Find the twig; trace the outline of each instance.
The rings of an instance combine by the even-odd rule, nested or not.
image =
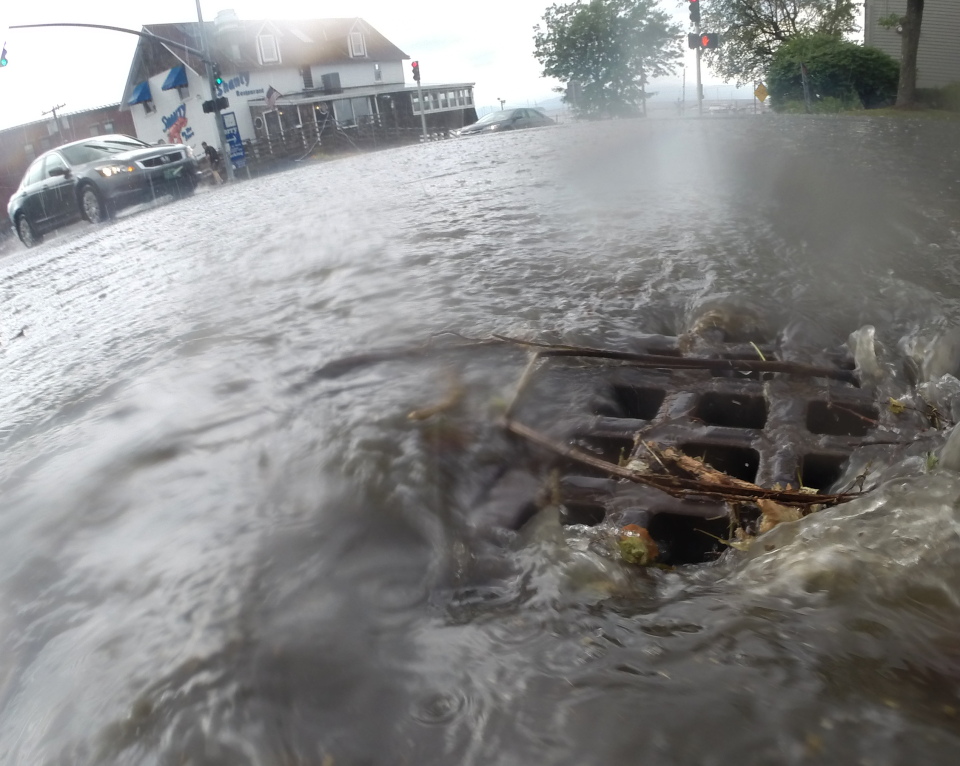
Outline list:
[[[879,425],[879,421],[867,417],[848,407],[830,402],[828,402],[828,408],[840,410],[852,415],[874,426]]]
[[[533,375],[540,358],[539,352],[533,352],[519,380],[517,387],[511,400],[505,412],[504,417],[509,418],[522,392]]]
[[[507,430],[562,456],[624,479],[653,487],[677,497],[693,495],[716,497],[732,501],[754,500],[764,498],[795,506],[816,504],[831,505],[851,500],[857,495],[813,495],[790,491],[768,490],[755,485],[733,486],[672,476],[639,473],[619,466],[558,442],[535,430],[513,420],[505,420],[501,423]]]
[[[779,361],[766,361],[665,356],[627,352],[526,341],[495,334],[493,338],[503,342],[543,349],[541,356],[565,356],[610,359],[630,362],[639,366],[668,369],[692,369],[733,370],[749,372],[778,372],[807,377],[829,378],[857,384],[857,378],[851,371]]]

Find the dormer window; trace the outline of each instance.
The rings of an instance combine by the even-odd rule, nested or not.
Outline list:
[[[276,36],[271,34],[263,34],[258,37],[258,50],[261,64],[281,63],[281,61]]]
[[[351,32],[349,37],[350,53],[351,57],[365,57],[366,55],[365,43],[363,35],[361,32]]]

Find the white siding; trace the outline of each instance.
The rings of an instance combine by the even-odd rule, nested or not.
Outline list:
[[[215,124],[211,115],[203,114],[201,103],[209,98],[205,78],[186,68],[189,94],[182,102],[177,89],[165,91],[160,89],[170,70],[166,70],[150,79],[149,84],[156,111],[146,115],[142,103],[130,107],[138,137],[145,142],[155,144],[161,139],[166,143],[171,143],[171,129],[176,121],[178,109],[186,121],[186,125],[182,127],[181,138],[183,143],[197,149],[202,141],[216,140]]]
[[[320,87],[322,75],[337,72],[340,76],[341,87],[345,88],[404,83],[402,62],[377,62],[366,60],[344,63],[336,65],[313,65],[311,69],[315,86]],[[382,75],[382,81],[375,81],[374,68],[375,62],[380,64]],[[298,89],[302,89],[302,77]]]
[[[940,87],[955,82],[960,82],[960,48],[955,41],[960,38],[960,0],[926,0],[921,30],[920,48],[918,54],[918,87]],[[865,23],[865,44],[883,50],[899,61],[901,54],[901,36],[894,30],[880,27],[878,20],[891,14],[904,15],[908,0],[867,0]]]

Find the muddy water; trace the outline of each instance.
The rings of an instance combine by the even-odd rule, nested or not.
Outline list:
[[[870,323],[892,370],[899,369],[898,343],[960,323],[960,165],[954,125],[905,121],[755,119],[708,122],[627,122],[559,128],[423,146],[323,163],[162,207],[0,260],[0,498],[0,761],[11,764],[786,763],[950,763],[960,751],[960,475],[908,463],[899,478],[856,502],[771,532],[772,545],[700,566],[645,573],[588,553],[583,530],[561,528],[549,510],[517,535],[468,525],[476,500],[502,468],[509,442],[494,424],[526,359],[516,350],[491,347],[360,365],[333,377],[313,374],[331,360],[423,340],[443,330],[481,337],[493,332],[627,349],[639,333],[678,334],[706,309],[751,313],[771,343],[787,336],[814,354]],[[408,420],[407,413],[441,402],[459,384],[466,395],[443,419]]]

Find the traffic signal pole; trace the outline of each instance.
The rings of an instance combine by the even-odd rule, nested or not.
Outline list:
[[[702,48],[699,44],[696,50],[696,69],[698,116],[702,117],[703,111],[703,95],[701,75],[701,66]],[[699,38],[701,34],[701,25],[699,19],[696,23],[696,32]]]
[[[425,142],[427,138],[427,131],[425,119],[425,104],[424,104],[421,86],[419,79],[417,81],[418,96],[420,107],[420,111],[422,130],[422,137]]]
[[[210,63],[206,34],[200,4],[200,0],[196,0],[201,44],[206,72],[212,100],[217,104],[217,98],[215,78],[213,67]],[[214,112],[221,153],[229,182],[235,180],[234,168],[230,156],[230,148],[227,140],[219,106],[216,107]]]

